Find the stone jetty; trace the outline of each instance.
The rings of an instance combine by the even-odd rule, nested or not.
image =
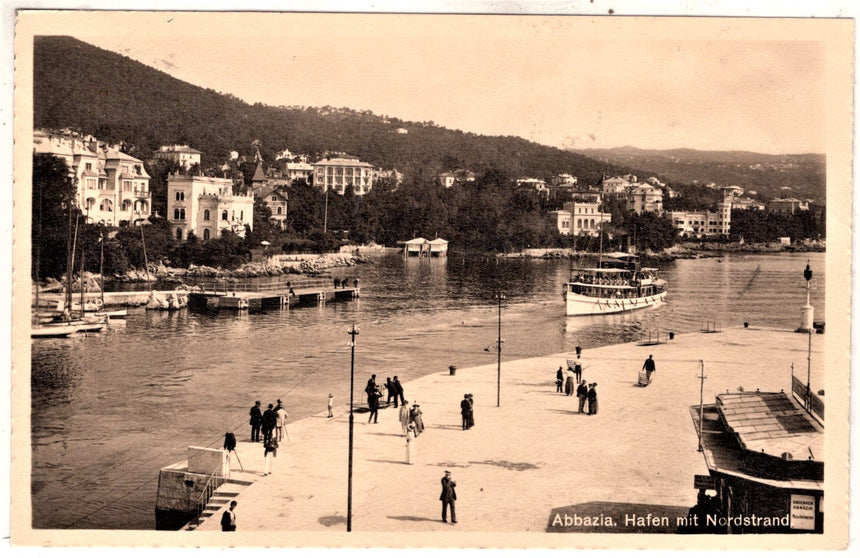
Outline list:
[[[599,412],[593,416],[577,413],[577,398],[555,393],[555,373],[572,355],[564,354],[501,362],[501,406],[496,407],[497,379],[496,361],[451,373],[447,368],[405,383],[406,399],[421,406],[426,429],[417,439],[416,464],[405,464],[405,441],[394,407],[381,409],[378,424],[367,424],[367,414],[355,414],[352,533],[346,539],[348,408],[339,406],[333,418],[327,418],[324,393],[320,395],[320,414],[288,424],[289,441],[281,444],[272,475],[263,476],[263,445],[249,442],[249,431],[235,432],[248,486],[232,487],[229,499],[237,500],[238,532],[228,534],[235,545],[262,545],[258,532],[330,532],[311,546],[360,543],[372,546],[427,544],[446,546],[449,534],[460,533],[459,544],[491,544],[481,533],[495,532],[500,535],[492,544],[520,546],[519,538],[507,540],[504,534],[547,533],[553,509],[589,504],[606,517],[627,505],[642,510],[685,510],[697,502],[693,475],[708,475],[689,410],[699,403],[701,360],[705,361],[704,403],[713,403],[716,394],[740,390],[791,391],[791,373],[806,379],[808,336],[786,331],[751,327],[727,329],[716,333],[683,333],[664,344],[644,346],[634,343],[583,349],[584,379],[598,384]],[[440,522],[440,479],[447,468],[457,482],[457,526]],[[812,387],[815,392],[824,387],[824,335],[812,337]],[[464,393],[474,393],[476,426],[462,431],[459,403]],[[657,367],[650,386],[638,387],[638,373],[649,354],[653,354]],[[219,530],[220,508],[187,536]],[[356,403],[361,406],[365,395],[361,390],[373,370],[356,370]],[[582,545],[582,540],[562,532],[552,545]],[[587,532],[601,533],[600,517],[595,510],[595,527]],[[412,532],[414,538],[398,538],[397,532]]]

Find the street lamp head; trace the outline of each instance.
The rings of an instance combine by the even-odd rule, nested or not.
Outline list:
[[[804,272],[804,278],[808,283],[811,279],[813,274],[809,264],[809,262],[808,261],[805,269]]]

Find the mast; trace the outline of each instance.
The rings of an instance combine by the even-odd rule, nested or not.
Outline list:
[[[85,264],[84,251],[82,246],[81,263],[80,284],[81,304],[80,315],[82,320],[85,314],[85,288],[84,284]]]
[[[100,263],[99,270],[100,280],[101,302],[101,307],[104,308],[105,297],[104,294],[104,287],[103,264],[103,249],[104,245],[102,232],[100,231],[99,239],[100,251]]]

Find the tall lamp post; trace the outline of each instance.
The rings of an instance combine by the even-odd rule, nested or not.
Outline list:
[[[502,302],[505,298],[505,294],[499,293],[497,294],[498,306],[498,325],[497,350],[497,407],[500,407],[500,392],[501,370],[501,349],[503,341],[501,337],[501,314]]]
[[[347,333],[351,335],[351,342],[350,340],[351,352],[350,381],[350,401],[349,424],[348,471],[348,491],[347,514],[347,532],[351,532],[352,489],[353,453],[354,417],[353,406],[354,384],[354,365],[355,343],[355,336],[359,334],[359,330],[354,325]]]
[[[805,403],[807,411],[809,411],[810,403],[811,356],[811,347],[813,324],[813,309],[810,302],[810,284],[813,274],[808,261],[804,273],[804,277],[806,281],[807,300],[804,309],[804,326],[807,330],[808,334],[807,376]]]

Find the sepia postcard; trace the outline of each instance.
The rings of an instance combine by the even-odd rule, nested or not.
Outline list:
[[[623,14],[607,6],[580,14],[443,13],[18,10],[15,23],[11,419],[11,543],[13,547],[512,549],[844,550],[849,542],[849,433],[855,21],[848,17],[712,17]]]

